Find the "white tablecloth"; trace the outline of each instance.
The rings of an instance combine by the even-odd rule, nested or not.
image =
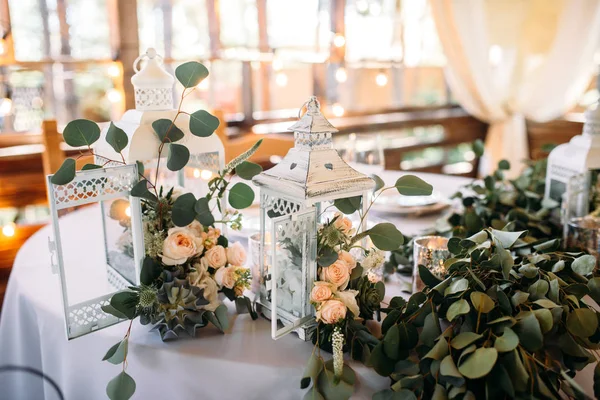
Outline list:
[[[299,388],[299,381],[312,349],[312,344],[300,341],[293,333],[275,342],[270,337],[270,322],[260,318],[253,322],[248,315],[237,315],[231,310],[231,329],[224,335],[210,327],[200,330],[197,338],[163,343],[156,332],[149,332],[149,327],[134,323],[130,340],[127,372],[138,382],[134,398],[141,399],[277,399],[301,399],[304,393]],[[17,254],[0,317],[0,366],[10,364],[38,368],[58,383],[67,399],[104,399],[106,383],[120,372],[120,367],[101,360],[108,349],[122,339],[127,327],[125,322],[70,341],[66,339],[58,276],[51,273],[47,242],[50,227],[45,227],[28,240]],[[0,377],[0,399],[57,399],[50,385],[40,385],[41,380],[19,373],[2,373]],[[373,392],[388,387],[390,381],[358,363],[351,362],[358,375],[355,399],[370,399]],[[442,194],[449,195],[469,180],[422,174]],[[394,219],[404,233],[413,234],[430,226],[436,217],[418,219]],[[380,174],[389,185],[401,174],[388,172]],[[388,285],[388,294],[400,294],[399,286]]]

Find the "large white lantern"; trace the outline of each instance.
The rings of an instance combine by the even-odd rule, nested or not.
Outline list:
[[[260,187],[261,221],[261,239],[258,271],[260,286],[260,293],[257,300],[263,314],[272,320],[272,336],[275,340],[292,331],[296,331],[301,339],[309,341],[311,330],[315,328],[314,309],[310,302],[310,293],[317,274],[317,228],[323,219],[332,216],[323,211],[331,210],[334,200],[362,196],[363,211],[369,195],[375,184],[373,180],[350,167],[332,146],[332,133],[338,132],[321,113],[315,96],[306,103],[306,113],[290,128],[294,133],[295,145],[278,165],[252,178],[254,183]]]
[[[548,160],[545,191],[545,197],[560,202],[563,198],[563,194],[567,193],[567,188],[571,179],[580,175],[586,175],[591,171],[600,169],[600,109],[597,102],[589,108],[585,113],[585,121],[582,134],[574,137],[568,143],[562,144],[553,149],[549,155]],[[574,178],[580,180],[581,178]]]
[[[224,147],[218,136],[213,134],[207,137],[197,137],[190,132],[190,114],[180,112],[174,125],[184,133],[184,138],[177,142],[186,146],[190,152],[189,163],[179,171],[169,171],[166,167],[168,151],[163,151],[158,161],[158,150],[160,141],[152,126],[155,121],[164,119],[172,121],[178,113],[174,105],[174,77],[164,69],[162,58],[151,48],[134,62],[135,75],[130,79],[134,87],[136,108],[125,112],[121,120],[113,123],[128,135],[129,143],[123,154],[127,163],[143,162],[145,174],[153,183],[158,164],[162,165],[157,186],[164,185],[166,190],[176,185],[184,187],[198,197],[207,194],[207,183],[220,169],[224,168]],[[105,140],[110,127],[105,127],[95,147],[97,165],[104,165],[106,161],[103,157],[120,160],[120,156]],[[144,61],[145,65],[140,69],[139,64]]]
[[[48,195],[53,227],[53,238],[49,238],[53,272],[59,274],[61,285],[67,336],[71,339],[111,325],[120,321],[117,317],[104,312],[102,307],[109,306],[109,300],[115,293],[132,285],[139,285],[139,275],[144,252],[140,199],[129,195],[130,190],[139,181],[137,167],[133,164],[77,172],[74,179],[68,183],[58,185],[51,182],[52,174],[47,177]]]

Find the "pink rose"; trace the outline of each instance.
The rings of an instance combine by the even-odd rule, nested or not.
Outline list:
[[[352,271],[355,268],[357,264],[356,260],[349,252],[345,251],[341,251],[338,255],[338,260],[344,261]]]
[[[229,267],[221,268],[215,273],[215,280],[219,286],[224,287],[231,289],[235,286],[237,279],[234,265]]]
[[[339,300],[328,300],[323,302],[316,314],[316,319],[322,321],[327,324],[334,324],[338,322],[346,317],[347,308],[343,302]]]
[[[227,259],[230,264],[237,266],[243,266],[246,262],[246,249],[238,242],[231,244],[227,249]]]
[[[219,237],[221,236],[221,230],[217,228],[209,227],[207,233],[205,233],[204,242],[204,246],[208,249],[209,249],[216,245]]]
[[[311,301],[317,303],[322,302],[331,298],[333,294],[332,288],[330,283],[320,281],[316,281],[312,290],[310,296]]]
[[[345,289],[348,284],[350,277],[350,269],[347,263],[341,260],[337,260],[332,264],[327,267],[322,267],[320,279],[324,281],[329,282],[341,290]]]
[[[215,269],[221,268],[226,265],[227,261],[227,257],[225,249],[222,246],[218,245],[211,248],[205,253],[205,257],[208,263],[208,265]]]
[[[344,217],[341,213],[337,212],[339,213],[335,213],[334,217],[337,217],[333,223],[333,226],[345,234],[349,234],[352,230],[352,223],[349,218]]]
[[[202,241],[194,235],[193,231],[185,227],[177,227],[169,229],[168,235],[163,244],[163,249],[161,257],[163,263],[170,266],[183,264],[190,258],[202,252],[203,248]]]

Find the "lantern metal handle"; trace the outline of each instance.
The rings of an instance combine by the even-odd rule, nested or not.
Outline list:
[[[159,54],[158,54],[154,48],[148,48],[148,50],[143,54],[137,57],[133,64],[133,68],[136,73],[140,71],[138,67],[139,62],[143,60],[144,58],[153,59],[155,58],[159,60],[162,65],[164,61],[163,57]]]
[[[306,107],[306,112],[309,112],[311,107],[310,108],[311,103],[314,103],[317,112],[318,112],[320,108],[320,104],[316,96],[311,96],[308,101],[305,102],[300,108],[298,114],[298,119],[301,119],[304,114],[302,112]]]

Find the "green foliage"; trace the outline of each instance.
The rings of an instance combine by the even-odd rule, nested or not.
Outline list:
[[[124,371],[120,373],[108,383],[106,390],[107,397],[111,400],[127,400],[131,398],[135,392],[136,386],[135,382],[131,376]]]
[[[160,264],[156,260],[148,256],[144,258],[140,274],[140,280],[143,285],[150,285],[154,283],[156,279],[160,276],[163,270]]]
[[[242,209],[246,208],[250,206],[254,200],[255,196],[253,189],[246,184],[241,182],[237,182],[229,191],[229,195],[228,199],[229,203],[233,208],[238,209]]]
[[[195,218],[204,226],[211,226],[214,224],[215,220],[210,208],[209,202],[207,198],[204,197],[197,200],[194,206],[194,210],[196,214]]]
[[[83,171],[88,170],[99,169],[103,168],[102,166],[94,164],[88,163],[89,164],[85,164],[81,169]]]
[[[340,211],[344,214],[348,215],[353,213],[360,209],[362,202],[362,196],[357,196],[353,197],[338,199],[334,200],[334,206]]]
[[[404,238],[401,232],[397,229],[395,225],[391,223],[380,223],[365,231],[371,239],[373,243],[378,249],[386,251],[396,250],[399,246],[403,244]]]
[[[385,183],[382,178],[375,174],[372,174],[370,177],[374,180],[375,184],[375,186],[373,190],[374,193],[378,191],[383,188],[384,188],[385,184]]]
[[[120,364],[124,362],[127,354],[128,338],[126,338],[112,346],[107,352],[103,358],[103,361],[107,361],[115,365]]]
[[[482,157],[484,153],[485,149],[485,147],[483,143],[480,139],[478,139],[474,141],[472,145],[472,148],[477,158],[478,157]]]
[[[262,167],[258,164],[248,161],[244,161],[238,165],[235,169],[235,173],[241,178],[246,180],[250,180],[256,175],[262,172]]]
[[[403,195],[408,196],[427,196],[432,194],[433,187],[429,184],[421,179],[413,175],[404,175],[396,180],[395,186],[398,192]]]
[[[190,61],[182,64],[177,67],[175,71],[175,75],[178,81],[186,88],[192,88],[196,86],[210,74],[208,70],[203,64],[194,61]]]
[[[388,309],[382,309],[387,315],[382,324],[381,342],[373,348],[368,361],[378,373],[391,379],[390,391],[407,390],[418,398],[444,398],[463,393],[478,399],[495,398],[560,398],[561,391],[569,397],[578,397],[580,390],[570,377],[595,359],[592,354],[600,345],[599,313],[582,300],[586,294],[597,297],[600,278],[595,277],[590,258],[585,254],[559,251],[552,245],[540,246],[525,255],[515,252],[529,233],[504,231],[489,228],[464,239],[454,238],[449,246],[452,255],[446,262],[447,274],[443,281],[425,276],[425,291],[413,294],[408,302],[392,300]],[[403,371],[407,362],[417,364],[420,371]],[[406,383],[420,381],[424,383],[410,388]],[[379,395],[390,395],[389,391]]]
[[[162,143],[171,143],[176,142],[180,140],[184,137],[184,133],[175,125],[174,121],[167,119],[158,119],[152,123],[152,127],[158,138]]]
[[[175,225],[181,227],[186,226],[193,222],[196,217],[195,205],[197,201],[195,197],[192,193],[186,193],[181,195],[177,198],[173,204],[172,209],[172,220]]]
[[[126,133],[111,122],[109,126],[108,130],[106,134],[106,141],[115,151],[115,152],[119,153],[127,147],[128,143],[128,137]]]
[[[310,399],[347,400],[353,395],[356,378],[355,372],[348,365],[344,364],[342,374],[338,382],[334,377],[333,360],[325,361],[313,352],[305,369],[301,381],[301,389],[310,388],[303,398],[306,400]]]
[[[169,150],[167,162],[167,168],[172,171],[178,171],[185,167],[188,162],[190,157],[190,153],[186,146],[174,143],[169,145]]]
[[[70,182],[75,178],[76,170],[76,163],[74,159],[66,158],[63,163],[59,169],[50,179],[51,183],[58,185],[64,185]]]
[[[79,119],[71,121],[67,124],[63,132],[63,138],[68,145],[74,147],[90,146],[98,140],[100,136],[100,128],[95,122],[84,119]]]
[[[199,137],[207,137],[211,136],[218,127],[220,123],[219,119],[211,114],[204,110],[200,110],[190,114],[189,128],[192,134]]]
[[[155,194],[151,193],[148,188],[148,181],[145,179],[141,179],[138,183],[134,185],[130,192],[131,196],[138,197],[145,199],[153,203],[157,203],[158,199]]]

